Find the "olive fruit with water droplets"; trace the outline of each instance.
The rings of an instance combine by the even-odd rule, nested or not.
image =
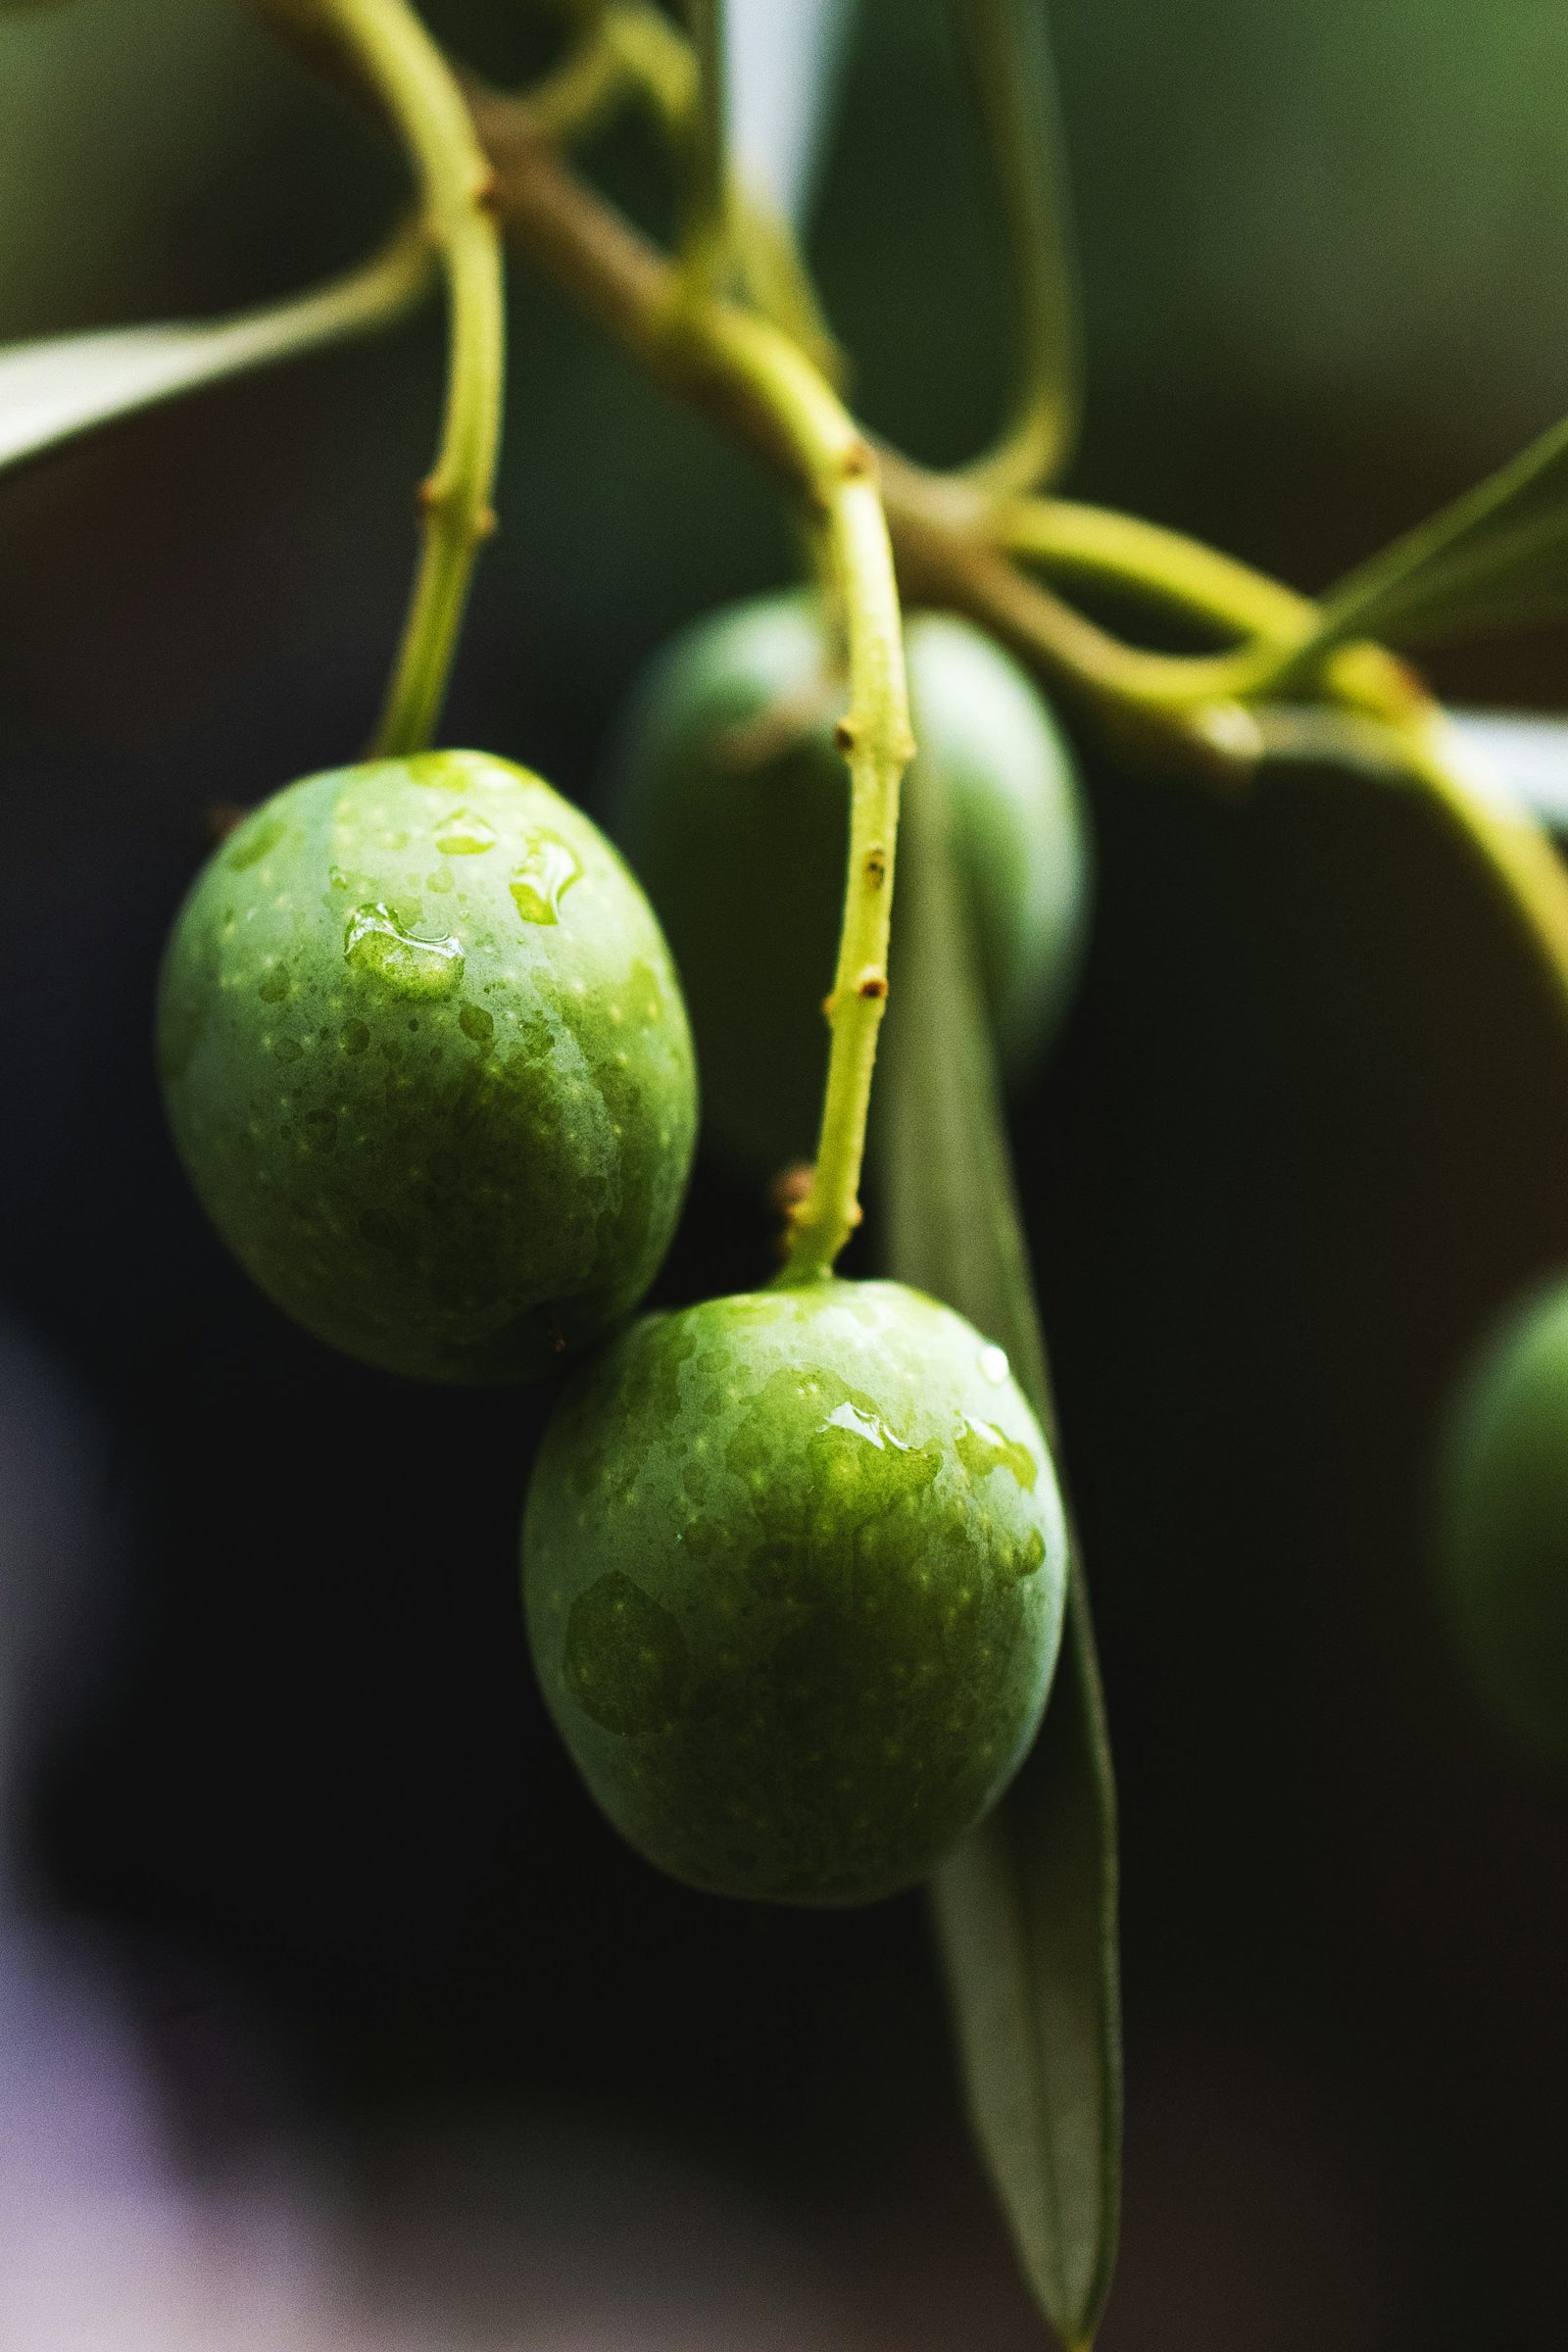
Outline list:
[[[162,975],[157,1036],[167,1103],[177,1151],[212,1220],[262,1290],[321,1339],[381,1368],[431,1380],[478,1383],[531,1379],[634,1307],[662,1260],[679,1210],[696,1133],[695,1068],[682,999],[658,921],[616,854],[590,821],[532,773],[483,754],[444,753],[376,761],[301,780],[262,805],[209,860],[175,921]]]
[[[897,1283],[833,1281],[726,1298],[636,1321],[579,1375],[555,1411],[534,1470],[521,1538],[530,1648],[551,1713],[600,1806],[637,1849],[675,1878],[716,1893],[796,1904],[853,1904],[918,1882],[1004,1790],[1038,1728],[1060,1642],[1067,1552],[1052,1458],[1003,1355],[953,1311]]]
[[[737,1165],[763,1172],[813,1152],[828,1045],[820,1004],[833,980],[847,846],[848,771],[833,735],[849,692],[818,599],[799,592],[749,602],[708,617],[677,639],[657,662],[632,708],[614,764],[615,829],[664,923],[685,986],[704,1077],[705,1132]],[[1091,891],[1091,839],[1070,755],[1049,708],[1018,664],[986,635],[955,616],[919,613],[906,627],[912,716],[922,761],[942,778],[953,814],[955,853],[970,906],[987,1002],[1004,1066],[1020,1076],[1050,1043],[1068,1007],[1086,937]],[[890,1018],[897,1019],[899,915],[895,898]]]
[[[1442,1559],[1450,1617],[1480,1697],[1518,1743],[1544,1759],[1568,1766],[1568,1282],[1558,1281],[1517,1306],[1485,1343],[1462,1384],[1446,1435],[1440,1490]]]

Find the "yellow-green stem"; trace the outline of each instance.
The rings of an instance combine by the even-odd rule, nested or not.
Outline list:
[[[885,517],[873,478],[846,477],[831,495],[828,521],[847,623],[852,698],[838,734],[850,767],[851,814],[845,904],[833,990],[826,1008],[830,1027],[829,1064],[811,1191],[793,1220],[783,1279],[796,1284],[829,1272],[859,1217],[858,1193],[873,1068],[888,986],[887,963],[900,791],[904,769],[912,754],[899,607]]]
[[[1020,569],[1012,551],[1081,577],[1117,583],[1240,638],[1250,662],[1261,639],[1299,645],[1316,613],[1309,602],[1216,552],[1133,518],[1053,501],[1015,500],[994,514],[969,484],[928,474],[886,453],[882,464],[902,576],[923,600],[962,612],[997,634],[1114,731],[1137,716],[1152,722],[1136,741],[1152,759],[1210,774],[1214,767],[1212,731],[1194,725],[1194,694],[1142,704],[1128,686],[1143,662],[1161,663],[1165,687],[1200,667],[1124,648]],[[515,237],[532,260],[654,375],[800,488],[822,470],[808,462],[814,436],[783,422],[759,344],[762,326],[713,303],[680,309],[669,264],[608,209],[531,131],[523,109],[486,99],[481,110]],[[1317,680],[1341,708],[1288,714],[1293,727],[1314,714],[1381,746],[1377,763],[1430,792],[1472,842],[1536,953],[1555,976],[1568,1020],[1568,881],[1537,827],[1485,810],[1443,746],[1438,714],[1411,674],[1380,646],[1342,647]],[[1228,771],[1240,780],[1270,747],[1270,732],[1287,714],[1221,704],[1218,713],[1238,719]],[[782,350],[831,406],[837,435],[855,438],[855,425],[787,342]],[[791,1266],[819,1270],[810,1240],[798,1238]],[[825,1187],[818,1185],[811,1213],[820,1214]]]
[[[605,19],[605,33],[627,72],[633,74],[667,132],[680,132],[689,122],[696,100],[697,65],[690,44],[649,0],[612,0]]]
[[[1568,1019],[1568,874],[1552,842],[1533,816],[1521,810],[1517,815],[1473,787],[1455,748],[1451,723],[1435,704],[1394,733],[1410,776],[1438,804],[1448,821],[1463,835],[1522,939],[1546,975]]]
[[[439,721],[467,598],[475,552],[495,525],[491,502],[502,421],[505,343],[503,262],[493,204],[494,179],[464,96],[441,53],[406,0],[315,0],[315,15],[339,38],[392,119],[417,175],[430,230],[442,251],[449,299],[449,352],[445,415],[437,460],[420,492],[421,549],[402,643],[372,748],[381,755],[407,754],[429,743]]]
[[[522,93],[541,137],[566,145],[589,135],[613,113],[618,103],[638,87],[637,77],[609,33],[609,11],[592,12],[560,64]]]
[[[1174,531],[1122,513],[1060,499],[1017,498],[1000,508],[990,521],[991,535],[1010,552],[1037,560],[1067,578],[1116,586],[1187,618],[1272,645],[1294,644],[1317,624],[1318,611],[1313,602],[1236,560]]]
[[[858,1196],[872,1071],[888,987],[887,966],[900,785],[912,751],[898,591],[874,454],[831,388],[796,345],[769,322],[726,303],[695,303],[677,296],[665,332],[705,372],[716,367],[731,372],[765,410],[779,442],[820,514],[842,599],[848,640],[851,698],[839,738],[850,767],[851,816],[844,915],[833,990],[826,1008],[830,1032],[829,1063],[812,1186],[792,1219],[782,1282],[795,1285],[826,1276],[859,1218]]]
[[[1111,667],[1118,692],[1152,711],[1239,704],[1270,691],[1321,626],[1318,604],[1204,544],[1122,513],[1056,499],[1020,498],[1007,501],[989,520],[989,535],[1010,553],[1034,559],[1056,575],[1121,590],[1151,605],[1243,640],[1237,647],[1209,656],[1165,656],[1118,646]],[[1366,640],[1329,647],[1303,684],[1340,704],[1401,722],[1424,698],[1409,671],[1394,656]]]
[[[1069,459],[1078,429],[1081,403],[1078,301],[1060,122],[1044,0],[952,0],[967,53],[1003,201],[1019,345],[1018,390],[1010,424],[996,448],[966,470],[964,478],[988,496],[1006,496],[1058,476]]]
[[[724,0],[686,0],[696,65],[695,103],[686,126],[687,150],[684,217],[681,237],[681,261],[695,291],[715,289],[722,273],[728,242],[729,200],[726,26]]]
[[[547,78],[519,94],[536,134],[545,141],[568,146],[595,129],[626,99],[640,98],[672,147],[691,159],[698,106],[699,64],[691,43],[649,0],[612,0],[597,11],[577,11],[586,28],[564,61]],[[729,169],[721,207],[722,230],[716,246],[710,242],[696,268],[700,291],[723,270],[709,270],[710,261],[728,266],[750,304],[790,335],[830,382],[840,386],[847,371],[790,224]]]

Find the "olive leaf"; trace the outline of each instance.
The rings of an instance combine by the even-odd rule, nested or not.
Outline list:
[[[938,1871],[931,1890],[973,2124],[1034,2293],[1064,2344],[1090,2344],[1109,2286],[1119,2221],[1121,2070],[1114,1785],[1081,1554],[1073,1532],[1064,1646],[1041,1738],[1009,1791]],[[1007,1150],[995,1064],[938,782],[916,762],[907,783],[880,1135],[889,1263],[894,1274],[946,1299],[1002,1346],[1055,1446],[1049,1377]]]
[[[211,321],[156,323],[0,346],[0,470],[117,418],[341,338],[371,331],[412,308],[433,279],[434,258],[422,227],[411,223],[367,264],[305,294]]]
[[[1494,782],[1556,836],[1568,834],[1568,719],[1538,714],[1466,710],[1448,712],[1451,728],[1465,751],[1483,762],[1477,786]]]
[[[746,0],[728,11],[727,69],[731,135],[735,164],[748,184],[799,234],[808,209],[833,113],[858,0]]]
[[[1377,636],[1407,644],[1544,618],[1568,609],[1568,425],[1566,418],[1468,492],[1346,576],[1324,597],[1311,638],[1283,657],[1282,671],[1293,675],[1323,652],[1351,638]]]

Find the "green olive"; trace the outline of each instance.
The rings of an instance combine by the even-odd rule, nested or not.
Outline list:
[[[1568,1766],[1568,1282],[1558,1281],[1516,1307],[1486,1342],[1467,1374],[1449,1420],[1442,1461],[1440,1529],[1446,1598],[1460,1644],[1483,1701],[1519,1743],[1541,1757]]]
[[[847,849],[847,768],[832,737],[848,692],[818,601],[789,593],[731,608],[687,631],[659,660],[634,706],[615,763],[616,829],[664,922],[686,990],[704,1077],[705,1133],[742,1167],[764,1172],[813,1152],[828,1045],[820,1004],[832,983]],[[984,634],[953,616],[924,613],[908,622],[906,642],[913,719],[922,761],[943,779],[954,816],[956,852],[969,901],[990,1012],[1004,1067],[1022,1075],[1049,1044],[1069,1004],[1086,936],[1091,887],[1090,835],[1070,757],[1050,710],[1019,666]],[[892,976],[897,1003],[898,913],[895,902]]]
[[[487,755],[450,752],[368,763],[301,780],[262,805],[207,863],[178,916],[165,956],[158,1023],[161,1069],[174,1143],[207,1211],[244,1267],[274,1301],[326,1342],[382,1368],[434,1381],[488,1383],[533,1378],[635,1306],[663,1258],[681,1203],[696,1133],[696,1090],[690,1039],[678,985],[656,918],[617,856],[590,821],[532,773]]]
[[[575,1380],[553,1415],[534,1472],[522,1533],[524,1597],[532,1654],[549,1708],[594,1797],[634,1847],[679,1880],[713,1892],[793,1904],[839,1905],[869,1901],[916,1883],[1002,1793],[1031,1742],[1045,1705],[1060,1640],[1067,1560],[1062,1510],[1050,1451],[1002,1353],[955,1312],[897,1283],[832,1281],[725,1298],[637,1321]]]

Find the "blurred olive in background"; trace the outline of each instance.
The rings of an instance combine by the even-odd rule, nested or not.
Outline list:
[[[1469,1368],[1446,1433],[1441,1484],[1441,1542],[1446,1599],[1463,1655],[1484,1704],[1525,1748],[1558,1763],[1568,1763],[1568,1287],[1559,1279],[1511,1310],[1489,1336]]]
[[[788,593],[733,606],[695,624],[667,648],[639,686],[612,761],[611,820],[664,924],[686,989],[704,1077],[704,1133],[743,1171],[761,1177],[813,1153],[829,1047],[822,1004],[833,984],[848,835],[850,774],[834,731],[851,699],[842,645],[815,596]],[[919,759],[942,783],[975,929],[988,1009],[1004,1067],[1017,1080],[1031,1074],[1065,1014],[1088,930],[1090,888],[1089,831],[1068,747],[1035,683],[992,639],[956,616],[917,612],[906,623],[909,698]],[[896,896],[890,966],[896,981],[899,931]]]

